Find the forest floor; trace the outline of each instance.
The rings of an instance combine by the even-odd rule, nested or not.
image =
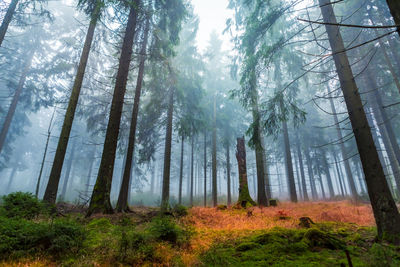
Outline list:
[[[159,218],[157,208],[137,207],[132,208],[133,212],[128,214],[101,215],[85,218],[80,214],[72,213],[67,215],[68,219],[79,223],[84,228],[84,240],[76,252],[55,257],[45,252],[26,257],[11,257],[0,264],[2,266],[169,266],[349,266],[349,260],[355,266],[400,266],[400,248],[384,242],[377,243],[375,225],[371,207],[366,204],[353,204],[347,201],[335,201],[337,202],[279,203],[277,207],[260,208],[256,207],[245,210],[225,207],[213,208],[194,207],[187,211],[182,208],[174,209],[168,217]],[[301,217],[307,217],[312,220],[302,219],[307,223],[299,225]]]

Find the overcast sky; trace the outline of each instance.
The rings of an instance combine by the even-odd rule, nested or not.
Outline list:
[[[226,26],[226,20],[231,16],[233,12],[227,8],[228,4],[228,0],[192,0],[193,5],[195,14],[199,16],[200,20],[199,31],[197,36],[198,46],[199,50],[202,51],[206,48],[209,38],[211,32],[215,29],[220,36],[220,38],[224,41],[224,45],[223,49],[226,50],[231,49],[230,38],[227,34],[221,35]]]

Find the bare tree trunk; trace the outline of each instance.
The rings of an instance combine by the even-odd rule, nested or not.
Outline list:
[[[2,43],[4,39],[8,28],[16,9],[17,3],[18,5],[19,0],[12,0],[5,15],[3,19],[3,21],[0,27],[0,48],[2,45]]]
[[[0,136],[0,154],[2,150],[10,127],[10,126],[16,110],[17,105],[19,101],[21,93],[25,83],[27,75],[30,69],[35,52],[35,48],[33,51],[31,51],[24,65],[19,82],[16,89],[11,103],[9,108],[3,125],[1,129]]]
[[[145,55],[146,53],[148,38],[150,23],[147,17],[144,32],[144,36],[140,54],[139,64],[139,68],[137,80],[133,107],[130,125],[130,129],[128,141],[127,156],[125,167],[116,209],[119,212],[126,212],[130,211],[128,204],[128,195],[130,182],[131,178],[133,157],[134,155],[135,144],[137,123],[139,108],[144,72],[146,56]]]
[[[178,203],[181,204],[182,204],[182,193],[183,175],[183,165],[184,147],[184,135],[182,135],[181,140],[181,149],[180,166],[179,183]]]
[[[204,207],[208,206],[207,205],[207,148],[206,137],[207,135],[205,130],[204,133],[204,167],[203,165],[204,171]]]
[[[216,138],[216,97],[214,94],[213,114],[213,126],[212,145],[212,192],[213,206],[216,207],[218,203],[217,202],[217,157]]]
[[[98,17],[99,7],[97,7],[93,15],[87,32],[85,41],[76,75],[64,120],[60,135],[49,178],[43,200],[50,204],[54,204],[56,200],[62,169],[73,123],[81,89],[89,56]]]
[[[264,170],[264,174],[265,180],[264,178],[265,186],[266,196],[267,200],[271,199],[272,197],[271,187],[270,182],[268,168],[266,153],[265,144],[263,136],[260,136],[261,145],[262,145],[264,151],[263,154]]]
[[[330,169],[328,165],[328,160],[325,151],[323,151],[324,155],[323,160],[322,158],[325,171],[328,184],[329,194],[330,194],[330,198],[333,198],[335,195],[332,180],[332,178],[330,174]]]
[[[230,161],[230,152],[229,141],[226,145],[226,152],[227,170],[227,205],[230,206],[231,204],[231,179],[230,174],[231,170]]]
[[[191,162],[190,185],[190,205],[192,208],[193,204],[193,200],[194,184],[194,136],[192,136],[191,149]]]
[[[302,183],[303,197],[304,201],[309,201],[306,182],[305,177],[303,161],[300,142],[298,135],[296,135],[297,151],[299,164],[300,166],[301,179]]]
[[[236,203],[245,209],[248,205],[252,206],[256,204],[251,198],[249,192],[248,185],[247,172],[246,159],[246,155],[244,137],[240,138],[237,138],[237,147],[236,156],[238,163],[239,185],[239,194],[238,203]]]
[[[8,182],[6,189],[6,192],[9,193],[10,193],[11,186],[14,179],[16,173],[18,169],[18,162],[13,168],[10,174]]]
[[[96,148],[97,148],[96,146],[91,150],[89,158],[90,159],[90,163],[88,168],[88,172],[86,180],[86,187],[85,194],[88,194],[89,197],[89,188],[92,174],[93,168],[94,163],[96,154]]]
[[[301,178],[298,161],[297,161],[295,157],[293,157],[294,163],[295,161],[296,175],[297,183],[298,187],[298,191],[299,193],[300,199],[304,199],[303,195],[302,194]]]
[[[98,175],[91,199],[87,215],[89,216],[94,213],[113,213],[113,211],[110,200],[110,195],[114,165],[120,125],[122,111],[131,60],[134,37],[136,31],[137,13],[136,9],[139,4],[139,0],[136,0],[134,5],[131,6],[122,47],[121,53],[112,102],[103,151]]]
[[[332,98],[330,98],[330,103],[336,127],[337,135],[338,139],[340,142],[340,147],[343,160],[345,168],[346,174],[350,188],[351,192],[353,198],[358,198],[358,194],[355,185],[354,179],[351,170],[350,166],[349,161],[347,157],[346,149],[344,143],[342,142],[343,138],[340,127],[338,119],[336,113],[336,109]],[[329,86],[328,88],[328,92],[330,93]]]
[[[153,167],[151,179],[150,184],[150,191],[151,195],[154,195],[154,185],[156,178],[156,173],[157,165],[155,159],[153,162]]]
[[[287,176],[290,196],[291,201],[293,202],[297,202],[297,195],[296,191],[294,175],[293,170],[293,166],[291,154],[290,144],[288,132],[287,123],[284,121],[282,124],[284,137],[285,153],[286,162],[286,166],[288,177]]]
[[[378,156],[362,103],[346,53],[340,31],[338,26],[329,25],[325,25],[327,32],[341,86],[345,100],[350,119],[367,182],[368,192],[377,226],[379,237],[391,239],[397,243],[400,239],[400,215],[397,208],[384,175],[383,169]],[[330,0],[319,0],[323,19],[325,23],[337,23],[335,15]],[[395,12],[391,13],[396,16],[395,21],[400,24],[399,14]],[[393,5],[400,5],[400,2],[389,0]]]
[[[319,167],[317,167],[317,171],[318,173],[319,179],[318,179],[320,184],[322,196],[323,199],[326,200],[326,196],[324,187],[322,177],[321,171]]]
[[[169,101],[167,115],[167,124],[165,142],[164,162],[163,175],[162,194],[161,207],[161,211],[163,212],[167,211],[169,205],[170,177],[171,158],[172,136],[173,119],[174,99],[174,93],[175,89],[171,86],[169,94]]]
[[[396,25],[400,25],[400,2],[397,0],[386,0],[389,8],[394,20]],[[400,37],[400,27],[397,27],[397,31]]]
[[[308,171],[308,174],[310,182],[310,186],[313,200],[317,200],[318,199],[318,195],[316,189],[315,181],[314,176],[311,159],[310,154],[310,152],[308,148],[305,152],[306,159]]]
[[[345,195],[345,193],[344,188],[342,182],[341,174],[339,168],[337,160],[335,153],[332,153],[334,157],[335,164],[337,176],[340,188],[340,190],[343,198]]]
[[[68,159],[66,173],[65,171],[64,181],[61,194],[60,195],[60,199],[63,201],[65,201],[65,196],[68,185],[69,180],[72,167],[72,164],[74,160],[74,156],[76,148],[76,138],[73,142],[70,155]]]

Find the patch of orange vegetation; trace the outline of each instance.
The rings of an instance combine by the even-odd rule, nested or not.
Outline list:
[[[354,223],[361,226],[374,226],[375,224],[371,206],[366,204],[354,205],[347,201],[342,201],[338,202],[324,202],[282,203],[277,207],[273,207],[263,208],[255,207],[251,209],[251,214],[243,210],[229,209],[224,211],[220,211],[213,208],[206,208],[196,207],[191,209],[190,214],[187,218],[194,226],[198,230],[254,230],[270,229],[274,227],[294,228],[298,226],[300,217],[309,217],[315,222],[325,222],[330,221],[348,223]],[[280,219],[284,213],[286,219]]]

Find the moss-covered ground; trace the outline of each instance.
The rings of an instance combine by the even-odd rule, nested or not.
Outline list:
[[[186,213],[185,209],[179,207],[166,216],[160,217],[156,208],[132,208],[134,212],[129,214],[119,214],[86,218],[82,214],[73,213],[61,218],[50,218],[42,215],[32,219],[1,217],[0,236],[1,266],[349,266],[349,260],[356,266],[400,266],[400,247],[376,241],[376,230],[370,219],[370,209],[368,205],[354,205],[342,202],[291,204],[280,203],[277,207],[260,209],[256,208],[244,210],[231,208],[220,210],[212,208],[192,208]],[[299,219],[303,216],[310,217],[313,222],[309,228],[299,225]],[[345,217],[348,211],[349,218],[335,217],[339,212]],[[46,234],[46,240],[39,237]]]

